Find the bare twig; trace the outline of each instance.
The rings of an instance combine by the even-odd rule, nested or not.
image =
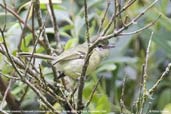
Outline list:
[[[26,17],[22,31],[19,42],[18,47],[18,51],[21,51],[21,45],[23,38],[24,40],[25,31],[27,26],[27,22],[30,14],[30,12],[32,8],[32,1],[31,4],[30,4],[28,12]]]
[[[7,54],[6,54],[10,61],[10,62],[15,70],[18,74],[20,76],[21,80],[22,81],[28,85],[39,97],[47,106],[48,107],[53,111],[55,111],[55,109],[53,107],[46,99],[40,92],[36,87],[33,87],[35,86],[31,84],[27,79],[23,77],[18,68],[17,68],[13,58],[10,54],[7,47],[5,39],[4,33],[2,29],[0,29],[1,34],[2,36],[5,49],[5,50]]]
[[[45,89],[46,91],[48,86],[42,72],[42,69],[39,63],[40,76],[40,77],[42,81],[44,86],[43,86]]]
[[[20,77],[22,81],[23,80],[24,80],[18,68],[17,68],[15,63],[12,57],[9,52],[6,42],[4,33],[5,27],[2,31],[2,29],[0,29],[1,35],[3,39],[4,48],[5,48],[6,55],[8,58],[13,67],[16,71]]]
[[[21,97],[18,103],[21,105],[21,104],[25,97],[29,89],[29,86],[25,86],[27,87],[23,90],[25,90],[23,95]]]
[[[9,90],[11,86],[12,80],[10,79],[7,87],[3,95],[3,97],[0,105],[0,109],[2,109],[3,106],[8,94]],[[3,83],[2,81],[1,83]]]
[[[41,12],[40,8],[39,4],[40,6],[40,2],[41,1],[38,0],[34,1],[33,5],[34,3],[35,12],[37,16],[37,20],[40,28],[41,26],[42,28],[42,32],[43,30],[42,36],[43,34],[43,39],[45,46],[47,50],[47,53],[50,54],[51,54],[52,50],[50,49],[52,49],[49,43],[49,41],[47,35],[45,31],[45,26],[44,26]]]
[[[54,112],[58,113],[54,108],[47,100],[36,87],[27,80],[25,80],[25,83],[37,94],[39,98],[42,98],[40,99],[44,102],[42,103],[45,103],[48,108]]]
[[[20,80],[20,78],[19,78],[5,74],[4,75],[1,71],[0,74],[1,75],[9,79],[18,80]]]
[[[143,75],[144,72],[144,68],[145,66],[143,63],[141,73],[140,85],[138,86],[140,86],[139,89],[138,97],[133,105],[133,110],[134,108],[136,112],[134,113],[137,114],[138,114],[140,108],[140,104],[142,100],[141,96],[143,95],[143,90],[142,92],[143,84],[143,79],[144,81],[143,77],[144,73]]]
[[[5,111],[0,109],[0,112],[3,114],[10,114],[6,112]]]
[[[128,2],[121,10],[121,11],[116,14],[114,13],[111,18],[108,24],[104,30],[101,34],[101,36],[104,36],[111,26],[117,16],[118,16],[124,11],[132,5],[136,0],[132,0],[128,1]]]
[[[17,101],[15,97],[13,96],[9,90],[10,85],[11,81],[7,87],[7,85],[3,79],[2,80],[2,75],[0,75],[0,92],[2,95],[2,97],[3,95],[9,107],[9,109],[14,110],[21,110],[21,109],[16,101]],[[2,106],[0,109],[1,110],[2,110]]]
[[[140,113],[141,114],[143,114],[143,109],[146,97],[147,95],[148,97],[148,94],[146,84],[148,74],[147,73],[148,66],[149,54],[151,43],[153,35],[153,32],[152,32],[150,37],[146,51],[146,54],[144,66],[143,79],[143,88],[142,86],[143,91],[142,100],[140,106],[141,104]]]
[[[5,49],[3,50],[0,49],[0,52],[4,54],[9,60],[12,65],[18,74],[21,80],[22,81],[30,87],[38,96],[49,109],[53,111],[56,111],[52,105],[46,99],[43,94],[45,93],[49,94],[60,101],[63,103],[67,103],[73,112],[75,110],[74,108],[75,104],[70,103],[70,102],[67,98],[67,97],[63,92],[61,89],[62,96],[63,94],[62,98],[55,93],[53,92],[55,91],[48,87],[48,84],[44,78],[40,67],[40,73],[35,71],[30,68],[32,58],[36,56],[35,52],[36,50],[36,46],[39,40],[40,40],[39,37],[43,35],[43,47],[47,49],[47,54],[52,54],[52,50],[49,43],[47,35],[45,31],[45,27],[43,21],[39,4],[39,0],[33,1],[33,4],[34,10],[37,15],[37,18],[40,29],[41,28],[39,36],[35,36],[34,27],[34,15],[33,17],[32,24],[32,28],[31,28],[27,25],[27,21],[28,17],[26,18],[25,23],[20,17],[19,15],[12,10],[4,5],[0,4],[1,7],[5,9],[12,14],[18,19],[20,23],[24,24],[24,28],[22,32],[21,39],[22,42],[24,31],[24,29],[27,28],[32,32],[33,36],[33,38],[37,38],[35,41],[34,48],[30,56],[31,58],[29,62],[25,67],[25,65],[22,61],[15,57],[10,54],[6,45],[4,34],[4,32],[1,28],[1,34],[3,38],[3,41]],[[86,36],[88,44],[88,48],[83,67],[82,66],[82,71],[79,83],[77,100],[76,110],[80,113],[79,111],[83,109],[83,92],[85,80],[84,80],[89,63],[89,59],[91,55],[93,50],[97,45],[99,43],[103,41],[103,40],[107,40],[113,37],[116,37],[122,35],[128,35],[137,33],[148,28],[157,22],[157,18],[154,22],[150,23],[142,28],[138,30],[132,32],[126,33],[121,33],[125,30],[130,26],[137,22],[139,18],[143,16],[158,0],[156,0],[150,4],[147,8],[138,15],[135,17],[128,23],[127,24],[123,23],[121,23],[125,25],[117,29],[112,31],[115,31],[111,34],[109,34],[109,28],[110,30],[112,24],[114,23],[114,27],[115,29],[116,24],[116,20],[117,18],[122,20],[121,14],[135,2],[137,0],[128,0],[128,2],[121,8],[119,0],[115,0],[115,1],[117,8],[113,14],[108,24],[102,32],[101,31],[103,24],[109,8],[110,3],[108,0],[107,6],[105,10],[104,15],[101,21],[101,26],[100,24],[99,31],[101,32],[99,37],[90,45],[89,26],[88,17],[87,0],[84,0],[86,31]],[[60,42],[59,30],[53,8],[52,0],[49,0],[49,12],[54,29],[55,33],[55,37],[58,45]],[[26,69],[24,73],[26,77],[27,72],[29,77],[33,76],[41,83],[39,84],[43,83],[47,88],[42,88],[38,85],[34,84],[28,80],[24,78],[23,77],[23,70],[21,72],[21,69]],[[98,85],[100,81],[100,79],[99,79],[95,87],[90,95],[89,101],[87,102],[85,106],[88,107],[88,106],[92,100]],[[124,104],[122,100],[123,99],[124,87],[122,91],[121,105],[122,109],[121,110],[124,108]],[[154,85],[149,91],[149,93],[153,92],[154,90],[157,86],[156,86]],[[52,68],[55,76],[56,74],[57,76],[56,70],[52,64]],[[148,75],[145,71],[147,71],[146,67],[144,67],[144,75]],[[168,73],[168,70],[166,70],[161,77],[167,73]],[[170,63],[167,68],[170,69]],[[55,58],[51,57],[52,61]],[[36,78],[36,76],[39,75],[39,78]],[[148,60],[148,53],[146,59]],[[159,81],[155,83],[158,85]],[[145,65],[147,65],[147,62],[145,62]],[[144,78],[143,80],[147,78],[144,76]],[[147,49],[148,52],[148,49],[150,46]],[[144,83],[146,86],[145,82]]]
[[[130,35],[135,34],[147,29],[148,28],[154,25],[158,20],[161,16],[160,14],[157,19],[143,27],[139,29],[132,32],[124,33],[120,33],[120,35]]]
[[[48,9],[51,19],[54,29],[54,30],[55,36],[54,34],[57,45],[57,47],[60,47],[60,38],[59,29],[56,18],[53,7],[52,0],[49,0],[49,6],[48,4],[49,8],[48,7],[49,11]]]
[[[68,111],[75,112],[76,112],[71,104],[64,93],[63,90],[60,90],[61,94],[62,93],[64,100],[65,98],[65,103],[66,103],[68,107],[69,105],[70,110]],[[73,112],[73,114],[74,114],[74,113]]]
[[[19,15],[14,11],[8,7],[3,5],[4,4],[0,4],[1,7],[5,9],[13,15],[15,16],[13,17],[16,17],[19,21],[20,22],[24,25],[25,23]],[[31,28],[27,23],[26,26],[28,29],[28,30],[32,32],[32,29]]]
[[[124,102],[124,96],[125,90],[125,86],[127,78],[126,75],[123,81],[122,88],[122,89],[120,102],[121,110],[121,114],[124,114],[124,109],[126,109]]]
[[[91,54],[90,53],[92,52],[90,48],[90,44],[89,33],[89,25],[88,21],[87,6],[87,0],[84,0],[85,14],[86,29],[86,34],[88,45],[88,49],[84,63],[83,68],[82,66],[82,71],[79,83],[78,94],[77,110],[81,110],[83,108],[82,97],[83,90],[84,86],[84,80],[86,73],[87,68],[89,63],[89,59]]]
[[[88,44],[88,48],[89,47],[90,39],[89,32],[89,28],[88,15],[87,2],[87,0],[84,0],[84,6],[85,10],[84,8],[85,13],[85,17],[86,27],[86,36]]]
[[[152,3],[138,15],[133,19],[132,20],[132,21],[121,28],[113,33],[109,35],[103,36],[108,31],[104,32],[103,33],[88,49],[88,51],[85,58],[85,62],[82,69],[82,72],[79,84],[80,84],[78,90],[78,104],[77,102],[78,110],[79,110],[83,108],[82,103],[82,96],[84,85],[84,76],[85,78],[87,68],[89,63],[89,59],[93,50],[98,43],[104,40],[110,39],[110,38],[118,36],[122,32],[134,23],[142,16],[143,16],[145,12],[146,12],[159,0],[156,0]],[[122,10],[121,11],[122,13]]]
[[[102,33],[101,38],[101,39],[105,40],[109,39],[113,37],[115,37],[119,35],[121,34],[119,33],[121,33],[128,28],[128,27],[137,22],[137,20],[145,14],[145,12],[146,12],[155,5],[158,1],[159,0],[155,0],[155,1],[151,3],[148,7],[144,9],[141,13],[131,20],[131,22],[130,22],[118,30],[116,31],[114,31],[114,33],[104,36],[103,35]]]
[[[169,63],[165,70],[155,84],[148,90],[149,94],[152,94],[158,86],[161,81],[163,80],[164,76],[168,74],[171,68],[171,63]]]
[[[61,53],[62,49],[63,50],[61,45],[60,42],[60,36],[59,29],[56,17],[54,12],[52,0],[49,0],[49,4],[47,5],[48,7],[48,11],[51,18],[51,21],[53,25],[54,31],[54,35],[56,42],[57,49],[57,53]],[[52,66],[52,63],[50,63],[51,65],[54,77],[54,79],[55,81],[57,77],[58,77],[56,69],[53,64]]]
[[[33,51],[32,51],[30,59],[26,65],[25,70],[24,76],[25,75],[26,77],[27,71],[29,68],[31,64],[33,58],[34,52],[35,54],[36,49],[39,39],[42,35],[44,31],[44,29],[42,29],[39,34],[39,35],[36,40],[33,48]],[[38,79],[37,76],[34,78]],[[43,26],[44,26],[44,25],[43,24]],[[43,28],[43,27],[42,26],[42,28]]]
[[[96,91],[99,84],[103,77],[102,75],[97,82],[94,88],[91,93],[88,101],[85,106],[86,107],[88,107],[91,102]]]
[[[147,72],[148,66],[149,54],[151,43],[153,35],[153,33],[152,31],[149,41],[146,52],[145,63],[144,64],[145,66],[144,67],[143,80],[143,84],[144,88],[143,86],[144,93],[146,91],[146,87],[147,75],[148,75]]]
[[[109,7],[111,3],[111,1],[109,0],[107,0],[107,5],[105,11],[104,10],[104,15],[102,17],[100,25],[97,33],[99,33],[101,30],[105,20]]]
[[[13,61],[16,65],[18,67],[22,69],[25,69],[25,64],[17,58],[11,55],[10,55]],[[0,53],[1,53],[9,59],[9,58],[6,52],[5,53],[5,49],[1,46],[3,45],[0,45],[1,49],[0,47]],[[28,70],[27,70],[29,74],[33,76],[37,76],[37,75],[33,70],[29,68]],[[17,78],[18,80],[22,78]]]
[[[114,11],[113,16],[116,18],[113,19],[113,23],[114,29],[114,31],[117,23],[116,19],[117,9],[117,1],[115,0],[113,0],[114,4]]]

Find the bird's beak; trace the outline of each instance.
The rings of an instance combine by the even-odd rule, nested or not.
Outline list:
[[[108,49],[113,48],[116,46],[114,45],[106,45],[108,46],[103,46],[104,49]]]

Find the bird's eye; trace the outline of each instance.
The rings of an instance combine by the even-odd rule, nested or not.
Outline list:
[[[100,44],[96,47],[102,48],[103,46],[104,45]]]

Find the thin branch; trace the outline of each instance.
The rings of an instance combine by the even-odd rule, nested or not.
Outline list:
[[[36,36],[35,27],[35,16],[36,18],[35,13],[35,8],[34,7],[36,6],[32,5],[32,9],[33,7],[32,12],[32,17],[31,21],[32,27],[31,25],[32,29],[33,33],[32,31],[33,42],[36,42],[37,34]],[[40,42],[40,44],[41,44],[41,43]]]
[[[49,14],[51,18],[51,21],[53,25],[54,31],[54,37],[56,41],[57,51],[59,53],[61,53],[62,49],[63,50],[61,45],[60,42],[60,36],[59,29],[56,17],[54,12],[52,0],[49,0],[49,4],[47,6]],[[50,63],[51,65],[54,77],[54,79],[55,81],[57,77],[58,77],[56,69],[53,64],[52,66],[52,63]]]
[[[113,37],[117,37],[115,36],[121,35],[119,34],[128,28],[128,27],[135,23],[136,23],[137,20],[145,14],[145,12],[146,12],[155,5],[158,1],[159,0],[156,0],[152,3],[146,8],[138,15],[133,19],[130,21],[132,22],[130,22],[118,30],[113,32],[114,33],[105,36],[104,37],[102,33],[101,38],[101,39],[105,40],[109,39]]]
[[[89,32],[89,28],[88,15],[87,2],[87,0],[84,0],[84,7],[85,15],[86,29],[86,36],[88,44],[88,48],[89,47],[90,39]]]
[[[37,22],[38,20],[39,27],[42,27],[42,32],[43,30],[42,36],[43,34],[43,39],[45,46],[47,50],[47,53],[50,54],[51,54],[52,50],[50,49],[52,49],[49,43],[49,42],[46,32],[45,27],[43,23],[43,20],[41,10],[39,4],[40,6],[40,2],[41,1],[38,0],[34,1],[33,5],[34,4],[35,11],[37,18]]]
[[[25,90],[24,88],[24,93],[21,97],[18,103],[20,106],[23,101],[29,89],[29,86],[26,86]]]
[[[84,82],[87,69],[87,68],[89,64],[89,59],[91,55],[92,50],[88,51],[88,53],[86,55],[84,64],[82,68],[82,71],[79,83],[78,92],[78,96],[77,100],[78,98],[77,106],[77,110],[79,110],[83,109],[84,105],[83,107],[82,98],[83,90],[84,86]]]
[[[3,79],[1,73],[0,76],[0,93],[3,95],[1,96],[6,96],[3,98],[5,98],[10,110],[21,110],[21,109],[16,101],[17,101],[15,97],[12,95],[10,91],[6,91],[10,89],[6,89],[9,88],[10,83],[7,87],[7,85]],[[0,109],[1,110],[2,110],[2,106]]]
[[[123,26],[124,26],[123,20],[122,19],[122,15],[121,14],[123,13],[119,13],[118,18],[118,27]],[[117,2],[117,8],[118,12],[121,12],[121,0],[116,0]]]
[[[116,14],[114,12],[107,26],[106,25],[106,29],[104,29],[104,30],[101,34],[101,36],[104,36],[111,26],[117,16],[118,16],[128,8],[137,0],[132,0],[128,1],[128,2],[121,10],[121,11]]]
[[[144,16],[144,13],[150,9],[157,1],[157,0],[151,4],[150,5],[149,7],[148,7],[133,19],[131,22],[124,26],[120,29],[117,31],[116,31],[113,33],[112,34],[100,37],[88,48],[88,51],[85,58],[85,62],[82,69],[82,72],[79,84],[80,84],[79,88],[78,89],[78,104],[77,102],[78,107],[81,106],[82,102],[82,94],[84,86],[84,76],[86,75],[86,71],[89,63],[89,59],[91,55],[92,50],[94,49],[97,44],[101,41],[109,39],[113,37],[115,37],[119,35],[120,35],[121,31],[122,32],[127,28],[137,21],[143,14]]]
[[[48,108],[54,112],[58,113],[54,108],[47,100],[44,96],[45,95],[42,95],[40,91],[32,84],[29,82],[31,81],[25,80],[25,83],[37,94],[39,98],[42,98],[40,99],[44,102],[42,103],[45,103]]]
[[[8,54],[6,54],[10,61],[10,62],[15,70],[20,77],[22,79],[20,80],[27,84],[31,89],[32,87],[32,89],[39,97],[47,106],[48,107],[53,111],[55,111],[55,110],[52,105],[48,102],[46,98],[44,98],[44,97],[37,88],[32,85],[27,79],[23,77],[18,68],[17,68],[15,63],[12,57],[9,52],[7,47],[5,38],[4,33],[2,29],[0,29],[1,34],[3,39],[4,46],[7,53]]]
[[[39,36],[37,38],[34,45],[33,50],[31,54],[31,55],[30,59],[26,65],[25,70],[24,76],[26,76],[27,72],[27,71],[29,68],[31,64],[31,62],[33,58],[34,53],[35,53],[38,42],[44,31],[44,29],[40,30]],[[36,75],[36,80],[38,78]],[[44,26],[44,25],[45,24],[41,25]],[[42,28],[43,28],[43,27],[42,26]]]
[[[123,32],[119,34],[122,35],[130,35],[135,34],[147,29],[155,24],[161,16],[160,14],[157,19],[143,27],[139,29],[132,32],[124,33]]]
[[[48,6],[49,8],[48,9],[51,19],[54,29],[55,36],[54,34],[56,42],[58,48],[60,45],[60,40],[59,27],[58,26],[56,17],[54,12],[52,0],[49,0],[49,5]]]
[[[9,79],[20,80],[20,78],[19,78],[5,74],[4,75],[1,71],[0,74],[1,75]]]
[[[40,77],[42,81],[44,86],[43,86],[45,89],[46,91],[48,86],[45,79],[43,75],[41,65],[39,63],[39,67]]]
[[[171,68],[171,63],[169,63],[165,70],[157,81],[153,86],[153,87],[150,88],[148,92],[150,93],[148,94],[152,94],[156,89],[161,81],[163,80],[164,76],[168,74]]]
[[[10,62],[15,70],[18,74],[20,76],[21,80],[24,80],[21,74],[16,66],[16,65],[13,59],[12,58],[12,57],[9,52],[6,42],[4,32],[5,28],[3,29],[4,30],[0,29],[1,35],[3,39],[3,42],[6,54]]]
[[[3,114],[10,114],[6,112],[0,109],[0,112]]]
[[[60,89],[60,93],[61,92],[66,104],[67,104],[68,107],[69,105],[70,110],[68,111],[75,112],[74,108],[73,107],[69,101],[66,96],[66,94],[64,94],[63,90]],[[73,112],[73,114],[74,114],[74,113]]]
[[[48,89],[47,90],[43,90],[46,94],[47,92],[53,96],[54,96],[56,100],[63,102],[65,102],[65,99],[61,98],[63,97],[58,96],[56,92],[58,91],[55,91],[55,89],[51,84],[47,83],[48,87]]]
[[[85,14],[86,29],[86,33],[88,45],[88,48],[84,63],[83,68],[82,66],[82,71],[79,83],[78,94],[77,100],[78,98],[77,105],[77,110],[79,110],[83,109],[84,105],[83,107],[82,98],[82,97],[84,85],[84,80],[86,73],[89,62],[89,60],[92,50],[91,51],[90,46],[89,31],[89,25],[88,21],[87,6],[87,0],[84,0]]]
[[[88,107],[91,102],[96,91],[99,84],[103,77],[102,75],[97,82],[94,88],[91,93],[88,101],[85,106],[86,107]]]
[[[18,47],[18,51],[21,51],[21,46],[22,40],[24,39],[25,31],[26,33],[27,22],[32,8],[33,8],[32,5],[32,1],[31,3],[28,10],[24,24],[20,38],[19,43],[17,47]]]
[[[114,31],[117,23],[116,19],[117,9],[116,10],[117,6],[117,1],[115,0],[113,0],[114,6],[114,12],[113,16],[116,18],[113,19],[113,23],[114,29]]]
[[[10,55],[13,61],[16,65],[18,67],[22,69],[25,69],[25,64],[20,60],[12,55]],[[6,54],[4,47],[3,49],[2,45],[0,45],[0,53],[1,53],[9,59],[9,57],[7,53]],[[33,76],[37,76],[37,75],[33,70],[29,68],[28,71],[29,74]],[[20,78],[21,80],[21,77]],[[18,79],[18,78],[17,77],[17,79]]]
[[[153,2],[146,8],[138,15],[132,20],[132,23],[134,23],[141,17],[146,13],[144,12],[146,12],[154,6],[159,0],[156,0]],[[130,24],[131,24],[131,23],[130,22]],[[128,23],[128,25],[129,25],[129,24]]]
[[[126,109],[124,102],[124,100],[125,88],[127,77],[125,75],[124,81],[123,79],[122,89],[120,102],[121,110],[121,114],[124,114],[124,109]]]
[[[147,73],[148,65],[149,55],[151,43],[153,35],[153,32],[152,32],[149,40],[146,52],[146,54],[144,66],[143,80],[144,82],[143,81],[144,88],[143,86],[144,91],[146,91],[146,87]]]
[[[144,68],[145,66],[143,63],[141,73],[140,85],[138,86],[140,86],[139,89],[139,93],[137,99],[133,105],[133,108],[137,110],[136,111],[135,114],[139,114],[138,113],[140,109],[140,105],[142,98],[141,97],[143,94],[142,87],[143,89],[143,79],[144,81],[143,77],[144,73],[143,75],[144,71]]]
[[[7,87],[6,88],[5,92],[4,92],[2,100],[0,105],[0,109],[2,109],[3,106],[8,94],[9,90],[11,86],[12,80],[10,79]],[[3,83],[2,81],[1,83]]]
[[[14,11],[8,7],[3,5],[4,4],[0,4],[0,6],[4,9],[5,9],[9,12],[15,17],[17,18],[19,22],[21,22],[24,26],[25,23],[19,15]],[[32,29],[31,28],[27,23],[26,26],[28,29],[28,30],[32,32]]]
[[[106,8],[104,12],[104,16],[103,14],[100,25],[97,33],[99,33],[101,30],[105,20],[109,7],[111,3],[111,1],[109,0],[107,0],[107,3]]]
[[[144,66],[143,79],[143,88],[142,86],[143,91],[142,100],[140,106],[141,104],[140,113],[141,114],[143,114],[143,109],[146,97],[148,94],[146,84],[148,74],[147,73],[148,65],[149,55],[151,43],[153,35],[153,32],[152,32],[150,37],[146,51],[146,54]]]
[[[104,36],[101,37],[101,40],[105,40],[109,39],[113,37],[115,37],[119,35],[130,26],[136,22],[140,17],[140,14],[142,16],[143,13],[144,15],[144,11],[146,11],[150,8],[152,7],[150,4],[151,7],[149,7],[136,17],[129,23],[124,26],[118,30],[113,32],[114,33]],[[160,16],[157,18],[158,19]],[[154,4],[153,3],[153,5],[154,5]],[[155,22],[155,21],[154,20],[154,22]]]

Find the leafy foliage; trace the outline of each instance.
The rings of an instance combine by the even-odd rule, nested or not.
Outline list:
[[[169,5],[171,5],[170,0],[159,0],[157,4],[146,13],[138,22],[133,24],[133,26],[129,27],[123,32],[125,33],[138,30],[148,23],[154,20],[159,14],[162,17],[151,27],[146,29],[140,33],[116,37],[109,40],[110,44],[114,44],[115,48],[110,49],[110,55],[104,60],[100,64],[96,71],[92,72],[86,81],[83,96],[85,102],[89,100],[91,92],[94,88],[96,83],[101,76],[104,76],[97,88],[89,107],[86,107],[90,114],[94,111],[105,111],[105,113],[116,112],[120,112],[121,108],[120,101],[121,97],[123,80],[125,76],[127,76],[127,80],[125,84],[124,102],[126,107],[124,112],[129,113],[131,112],[139,94],[139,89],[141,85],[142,77],[142,66],[145,60],[145,55],[151,31],[154,31],[149,57],[148,68],[147,88],[151,88],[153,85],[159,78],[171,59],[171,26],[171,20],[170,18],[171,12]],[[86,41],[86,26],[84,14],[83,0],[63,0],[61,4],[54,4],[54,11],[59,28],[60,39],[61,39],[60,43],[65,51],[66,50],[75,46],[80,43]],[[23,31],[24,25],[10,13],[5,13],[4,9],[0,7],[0,26],[1,28],[6,25],[5,37],[9,51],[12,55],[17,57],[18,47],[21,42],[21,48],[20,51],[27,52],[32,52],[36,41],[32,33],[28,29],[24,30]],[[170,91],[171,83],[170,72],[159,85],[153,96],[148,97],[145,103],[144,112],[152,110],[161,110],[166,111],[170,110],[171,104]],[[45,104],[38,100],[40,99],[30,87],[26,92],[27,85],[19,80],[15,80],[14,84],[11,85],[11,90],[10,90],[19,102],[24,94],[24,98],[20,104],[23,109],[29,110],[31,105],[35,105],[35,110],[41,110],[46,109]],[[105,12],[104,11],[106,7],[106,1],[100,0],[88,0],[88,16],[90,27],[89,32],[92,37],[98,33],[98,29],[101,25],[101,20]],[[46,33],[51,46],[57,49],[55,41],[55,34],[50,17],[48,17],[48,8],[47,4],[41,3],[40,6],[42,13],[42,19],[45,23]],[[39,70],[40,65],[45,80],[50,84],[54,85],[54,78],[53,69],[51,69],[48,61],[40,59],[34,59],[33,66]],[[0,76],[9,83],[10,79],[5,75],[15,78],[17,74],[14,68],[5,57],[1,53],[0,60]],[[5,2],[21,17],[22,21],[26,19],[29,8],[29,0],[20,0],[17,2]],[[127,14],[130,20],[148,6],[152,1],[143,0],[135,1],[135,4],[129,7],[122,15],[125,18]],[[114,9],[113,1],[111,6],[102,26],[102,29],[105,29],[115,8]],[[65,109],[60,106],[56,102],[52,101],[50,96],[47,96],[43,94],[52,105],[58,110]],[[36,52],[44,54],[48,51],[39,43],[36,47]],[[32,15],[36,21],[33,12],[28,15],[29,16],[27,24],[31,27],[32,25]],[[36,34],[40,32],[39,25],[35,20],[34,26]],[[28,59],[24,58],[21,59],[28,64]],[[112,33],[113,27],[111,27],[108,33]],[[2,36],[0,36],[1,43],[3,43]],[[117,20],[118,27],[121,22]],[[4,4],[2,0],[0,0],[0,4]],[[1,102],[3,98],[1,95],[0,100]],[[67,96],[67,93],[60,93],[63,94]],[[3,108],[8,109],[6,105]],[[24,32],[24,36],[20,36]],[[56,90],[54,91],[58,92],[60,91]],[[150,100],[151,104],[148,104]],[[23,37],[22,42],[21,37]]]

